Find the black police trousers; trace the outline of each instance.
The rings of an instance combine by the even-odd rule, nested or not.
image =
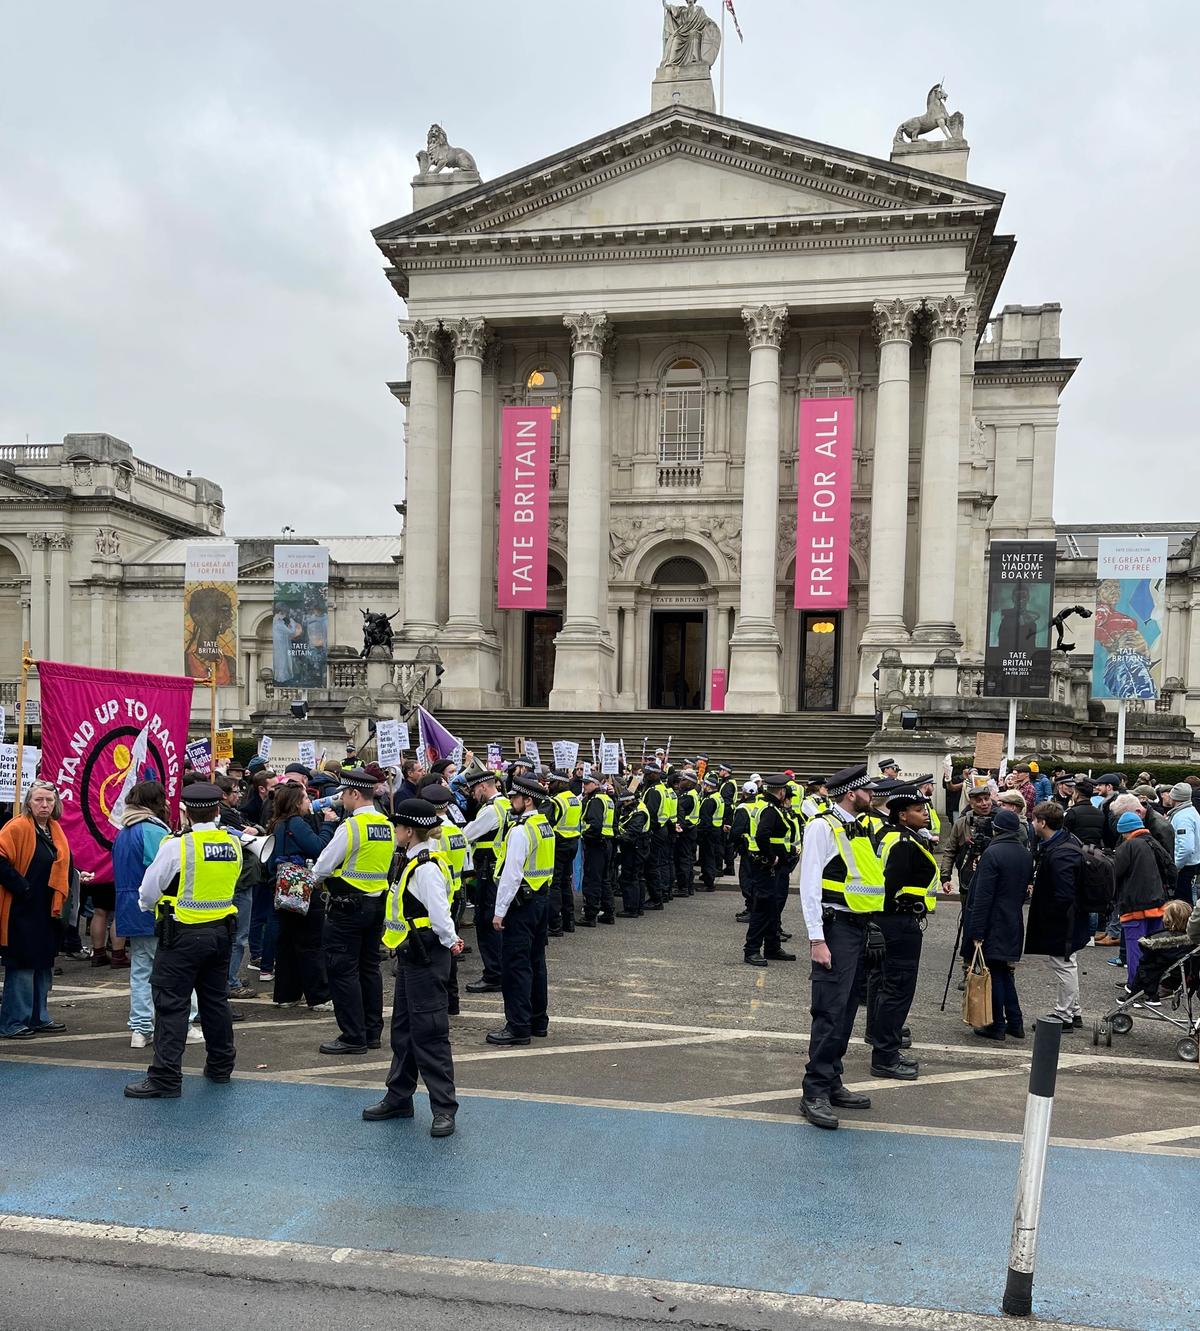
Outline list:
[[[748,923],[744,949],[746,956],[757,954],[761,948],[767,958],[781,949],[781,916],[787,900],[790,874],[784,865],[773,868],[753,858],[749,863],[748,874],[750,919]]]
[[[178,1090],[182,1082],[182,1059],[186,1044],[191,994],[196,991],[201,1026],[207,1050],[205,1069],[219,1078],[232,1073],[235,1063],[233,1026],[228,999],[228,973],[235,916],[205,924],[176,924],[176,940],[169,948],[160,941],[151,972],[151,987],[155,1011],[154,1058],[148,1072],[148,1081],[164,1090]]]
[[[631,914],[643,912],[646,899],[645,876],[645,865],[650,839],[648,833],[636,837],[622,840],[620,846],[620,884],[624,911]]]
[[[528,1038],[534,1030],[544,1031],[548,1024],[548,976],[546,960],[548,929],[548,904],[546,891],[536,892],[525,904],[512,903],[505,917],[503,930],[499,935],[502,942],[502,991],[506,1023],[515,1035]]]
[[[697,827],[685,823],[681,832],[674,833],[674,871],[675,895],[682,896],[694,894],[694,874],[697,846]]]
[[[916,991],[923,938],[920,916],[910,914],[879,914],[872,917],[875,924],[883,935],[886,949],[881,965],[870,970],[867,977],[867,1036],[874,1049],[873,1062],[880,1066],[895,1066],[900,1054],[902,1029],[906,1023]]]
[[[669,901],[673,895],[674,865],[674,854],[676,835],[673,824],[668,824],[658,830],[655,836],[659,858],[658,873],[662,901]]]
[[[330,897],[324,931],[324,943],[328,981],[341,1038],[344,1043],[360,1047],[380,1040],[383,1026],[383,987],[380,952],[386,903],[384,894],[373,897],[353,889]]]
[[[585,918],[594,919],[602,912],[613,912],[614,900],[609,871],[613,838],[593,840],[583,838],[582,892]]]
[[[664,899],[664,886],[660,871],[663,855],[662,844],[667,834],[665,828],[660,827],[649,834],[646,857],[644,863],[644,879],[646,895],[650,902],[657,903]]]
[[[483,970],[481,979],[490,984],[499,984],[501,980],[501,937],[494,928],[496,896],[496,884],[494,876],[494,858],[490,854],[485,857],[477,856],[475,863],[477,878],[475,911],[474,916],[476,937]]]
[[[574,922],[574,866],[580,843],[580,837],[566,838],[558,835],[555,844],[554,874],[550,890],[549,913],[549,927],[556,930],[565,922]]]
[[[701,881],[706,891],[715,890],[715,879],[723,870],[723,857],[724,851],[721,827],[701,826],[699,830],[699,857]]]
[[[458,1105],[455,1093],[447,998],[451,953],[430,933],[425,939],[430,963],[422,966],[409,958],[407,946],[397,952],[396,983],[390,1033],[392,1061],[387,1078],[386,1102],[394,1105],[412,1098],[419,1074],[428,1092],[432,1114],[455,1115]]]
[[[858,997],[865,957],[867,922],[870,916],[839,911],[828,912],[824,924],[825,941],[831,952],[832,961],[830,970],[813,963],[811,978],[812,991],[810,1047],[803,1085],[804,1094],[808,1099],[827,1098],[842,1085],[843,1059],[850,1042],[859,1004]]]

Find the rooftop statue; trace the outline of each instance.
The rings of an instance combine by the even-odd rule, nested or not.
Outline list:
[[[924,134],[940,127],[948,140],[963,141],[964,117],[960,111],[949,116],[946,105],[947,95],[940,81],[929,90],[925,114],[905,120],[898,128],[894,138],[893,147],[902,147],[906,142],[915,142]]]
[[[417,158],[421,175],[436,174],[443,169],[467,171],[478,174],[478,168],[472,155],[465,150],[450,145],[446,133],[442,127],[435,123],[428,132],[426,149],[419,152]]]
[[[711,19],[697,0],[689,0],[684,4],[671,4],[663,0],[664,16],[662,68],[682,67],[701,63],[711,69],[719,54],[721,42],[720,26]]]

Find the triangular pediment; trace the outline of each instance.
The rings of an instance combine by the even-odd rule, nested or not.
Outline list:
[[[894,214],[929,209],[996,212],[1004,196],[994,191],[689,108],[660,111],[379,228],[373,234],[386,253],[392,245],[443,237],[526,236],[535,234],[674,224],[711,225],[755,219]]]

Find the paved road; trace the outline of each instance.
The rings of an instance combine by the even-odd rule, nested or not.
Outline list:
[[[457,1137],[437,1144],[426,1136],[424,1104],[415,1123],[361,1124],[356,1111],[379,1092],[383,1060],[323,1061],[314,1048],[330,1029],[329,1017],[243,1002],[237,1079],[223,1089],[189,1077],[181,1102],[130,1104],[118,1094],[131,1069],[145,1066],[122,1032],[128,1002],[118,975],[68,965],[51,1006],[71,1026],[68,1036],[5,1048],[0,1068],[0,1116],[12,1124],[34,1104],[55,1106],[55,1132],[34,1139],[0,1181],[0,1212],[221,1237],[223,1264],[245,1255],[247,1243],[297,1243],[317,1251],[397,1252],[451,1265],[433,1276],[435,1286],[473,1262],[500,1264],[510,1290],[515,1268],[535,1268],[523,1286],[535,1305],[658,1318],[663,1310],[637,1282],[652,1281],[669,1308],[683,1297],[721,1302],[733,1290],[782,1315],[831,1318],[844,1300],[885,1307],[994,1313],[1003,1278],[1029,1047],[976,1042],[953,1012],[937,1012],[956,918],[942,911],[927,936],[927,963],[913,1023],[924,1075],[916,1085],[873,1082],[865,1046],[856,1043],[847,1080],[870,1089],[875,1105],[842,1134],[821,1134],[795,1121],[807,1021],[801,965],[743,967],[731,894],[684,901],[631,926],[582,932],[553,946],[552,1038],[525,1051],[493,1051],[481,1039],[499,1011],[490,999],[468,1003],[453,1029],[463,1107]],[[1195,1182],[1200,1145],[1200,1072],[1172,1058],[1173,1032],[1141,1022],[1109,1052],[1075,1036],[1066,1041],[1037,1288],[1039,1313],[1073,1324],[1180,1331],[1200,1318],[1185,1236],[1200,1224]],[[1085,952],[1085,1001],[1096,1012],[1114,983],[1103,952]],[[649,1312],[594,1308],[600,1280],[636,1282],[623,1293]],[[1052,987],[1035,964],[1018,977],[1031,1016],[1045,1009]],[[586,1273],[566,1303],[545,1303],[560,1272]],[[1171,1217],[1170,1224],[1140,1226],[1137,1247],[1128,1242],[1130,1217],[1149,1210]],[[38,1237],[0,1222],[0,1248]],[[114,1143],[110,1156],[96,1156],[96,1138]],[[198,1071],[203,1050],[190,1049],[187,1063]]]

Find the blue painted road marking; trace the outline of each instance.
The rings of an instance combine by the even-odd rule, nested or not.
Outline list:
[[[0,1062],[0,1117],[10,1125],[22,1123],[21,1150],[7,1153],[0,1185],[0,1211],[45,1216],[659,1278],[937,1309],[996,1312],[1005,1272],[1017,1153],[1015,1144],[893,1133],[824,1133],[799,1125],[464,1097],[457,1137],[439,1143],[428,1138],[428,1106],[419,1098],[417,1120],[365,1125],[358,1113],[373,1095],[358,1088],[237,1080],[225,1088],[188,1076],[180,1101],[132,1102],[121,1099],[124,1071]],[[1176,1157],[1059,1148],[1052,1150],[1034,1303],[1040,1317],[1142,1331],[1193,1331],[1200,1317],[1190,1236],[1200,1231],[1196,1161]]]

